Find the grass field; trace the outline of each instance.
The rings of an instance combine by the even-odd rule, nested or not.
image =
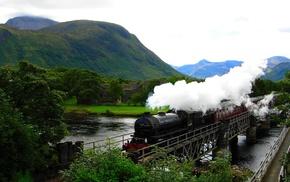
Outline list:
[[[105,115],[126,116],[139,116],[145,112],[149,112],[152,114],[156,114],[160,109],[155,109],[153,110],[144,106],[130,106],[125,103],[117,105],[77,105],[77,103],[76,98],[72,98],[65,100],[62,104],[62,105],[65,109],[65,113],[88,114]],[[168,108],[164,108],[163,110],[168,110]]]

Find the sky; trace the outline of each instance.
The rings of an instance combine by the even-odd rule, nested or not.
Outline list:
[[[0,24],[6,23],[9,18],[26,15],[39,16],[52,19],[61,22],[84,19],[88,20],[103,21],[114,23],[120,25],[136,36],[146,47],[152,51],[166,63],[176,66],[181,66],[187,64],[194,64],[203,59],[214,62],[218,62],[227,60],[252,61],[260,59],[266,59],[273,56],[284,56],[290,58],[290,13],[288,0],[0,0]]]

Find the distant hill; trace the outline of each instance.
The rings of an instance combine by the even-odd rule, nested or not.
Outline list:
[[[244,62],[240,61],[235,61],[235,60],[220,62],[210,62],[204,59],[195,64],[191,64],[182,66],[181,67],[173,66],[172,67],[178,71],[184,74],[194,77],[198,78],[203,79],[214,76],[215,75],[221,75],[225,74],[232,68],[240,65]],[[268,79],[274,81],[278,81],[284,79],[285,74],[287,70],[290,70],[290,61],[287,57],[279,56],[274,56],[267,59],[268,63],[267,67],[264,72],[265,72],[265,75],[260,78]]]
[[[286,57],[280,56],[274,56],[267,59],[268,60],[268,64],[266,69],[271,69],[278,65],[279,64],[285,62],[290,62],[290,59]]]
[[[231,68],[238,66],[242,64],[242,61],[229,60],[224,62],[210,62],[204,59],[198,62],[199,63],[186,65],[179,67],[172,67],[174,68],[178,71],[184,74],[194,77],[202,79],[204,79],[208,77],[211,77],[215,75],[222,75],[228,72],[230,69]]]
[[[274,81],[278,81],[284,79],[286,71],[290,70],[290,59],[286,58],[287,57],[277,56],[273,56],[275,57],[268,58],[268,65],[265,71],[265,75],[261,78],[268,79]]]
[[[55,24],[37,31],[23,30],[18,30],[7,25],[0,25],[0,66],[9,64],[13,66],[20,60],[27,60],[34,64],[47,68],[51,68],[61,66],[75,68],[83,68],[93,70],[102,75],[107,76],[141,80],[144,79],[158,78],[172,76],[181,76],[182,74],[175,70],[142,44],[135,35],[131,34],[124,28],[119,25],[105,22],[81,20]]]
[[[38,30],[45,27],[57,24],[58,22],[55,21],[50,19],[40,17],[26,16],[20,16],[22,17],[17,17],[9,19],[6,23],[7,25],[11,26],[20,30]]]

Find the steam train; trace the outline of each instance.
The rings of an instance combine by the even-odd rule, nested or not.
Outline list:
[[[139,118],[135,121],[134,128],[135,131],[132,137],[131,141],[129,141],[123,146],[123,150],[129,151],[136,151],[150,145],[169,138],[180,135],[203,126],[211,124],[229,118],[233,116],[247,111],[247,109],[244,105],[236,106],[229,104],[229,102],[223,102],[221,109],[210,110],[205,113],[188,110],[176,110],[172,109],[167,112],[160,111],[155,115],[151,115],[149,112],[145,113]]]

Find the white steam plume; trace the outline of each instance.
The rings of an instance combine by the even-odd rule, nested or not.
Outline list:
[[[269,104],[272,100],[274,96],[274,93],[270,93],[272,94],[267,95],[261,100],[256,103],[253,103],[249,98],[246,103],[245,101],[245,106],[251,111],[252,111],[254,115],[258,117],[260,119],[264,119],[265,115],[270,112],[268,105],[269,107]]]
[[[187,84],[184,80],[176,82],[174,85],[170,83],[163,84],[155,87],[152,96],[147,99],[147,105],[152,108],[156,108],[160,107],[169,106],[170,108],[181,109],[188,109],[196,111],[201,111],[205,112],[209,109],[220,108],[220,104],[222,100],[226,99],[230,99],[235,105],[240,105],[248,100],[252,87],[252,82],[257,78],[264,74],[263,70],[267,65],[267,60],[260,60],[256,61],[250,61],[243,63],[240,67],[236,67],[232,69],[226,74],[222,76],[216,76],[208,78],[203,82],[200,83],[196,82],[192,82]]]

